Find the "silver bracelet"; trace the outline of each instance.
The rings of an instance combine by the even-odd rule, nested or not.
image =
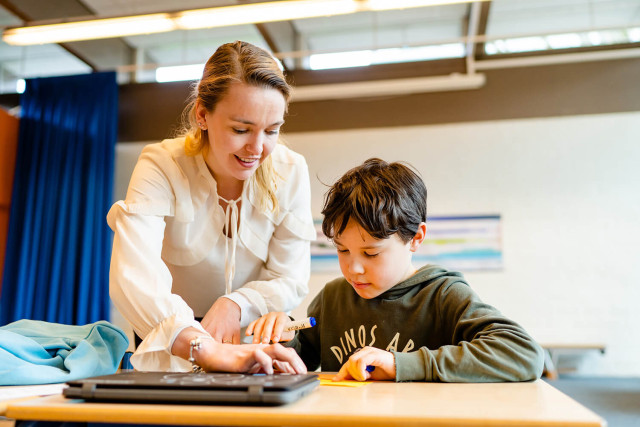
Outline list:
[[[204,372],[203,368],[197,364],[193,353],[201,348],[202,343],[202,339],[210,339],[215,341],[211,336],[205,335],[200,335],[190,340],[189,358],[188,361],[192,363],[192,372],[197,373]]]

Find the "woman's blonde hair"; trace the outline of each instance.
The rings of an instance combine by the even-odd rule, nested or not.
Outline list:
[[[285,98],[285,113],[290,97],[291,89],[286,81],[283,73],[274,59],[268,52],[247,42],[237,41],[220,46],[210,58],[205,65],[201,80],[194,86],[189,103],[183,113],[183,135],[185,139],[185,151],[187,155],[195,156],[208,149],[206,132],[198,127],[196,113],[197,102],[209,112],[213,111],[218,103],[228,92],[230,87],[234,82],[238,82],[261,87],[277,89]],[[270,155],[261,164],[251,178],[257,187],[260,198],[260,208],[264,211],[270,210],[278,212],[278,202],[275,194],[277,176]]]

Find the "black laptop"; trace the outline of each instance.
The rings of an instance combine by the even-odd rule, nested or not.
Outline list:
[[[279,373],[271,375],[262,374],[142,372],[131,371],[67,382],[69,387],[62,391],[66,398],[77,398],[89,401],[194,404],[219,404],[266,405],[280,405],[293,402],[314,390],[320,384],[316,374],[289,374]]]

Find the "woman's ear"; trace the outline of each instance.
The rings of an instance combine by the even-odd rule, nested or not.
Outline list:
[[[424,240],[426,236],[426,224],[425,222],[421,222],[418,227],[418,230],[410,242],[410,250],[411,252],[415,252],[420,246]]]
[[[195,107],[196,117],[196,123],[197,121],[199,127],[203,130],[207,130],[207,128],[208,128],[206,119],[207,111],[197,99]]]

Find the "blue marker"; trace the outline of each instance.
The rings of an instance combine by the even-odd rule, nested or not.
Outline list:
[[[366,367],[366,371],[370,373],[374,371],[375,370],[375,366],[371,365],[367,365]]]

